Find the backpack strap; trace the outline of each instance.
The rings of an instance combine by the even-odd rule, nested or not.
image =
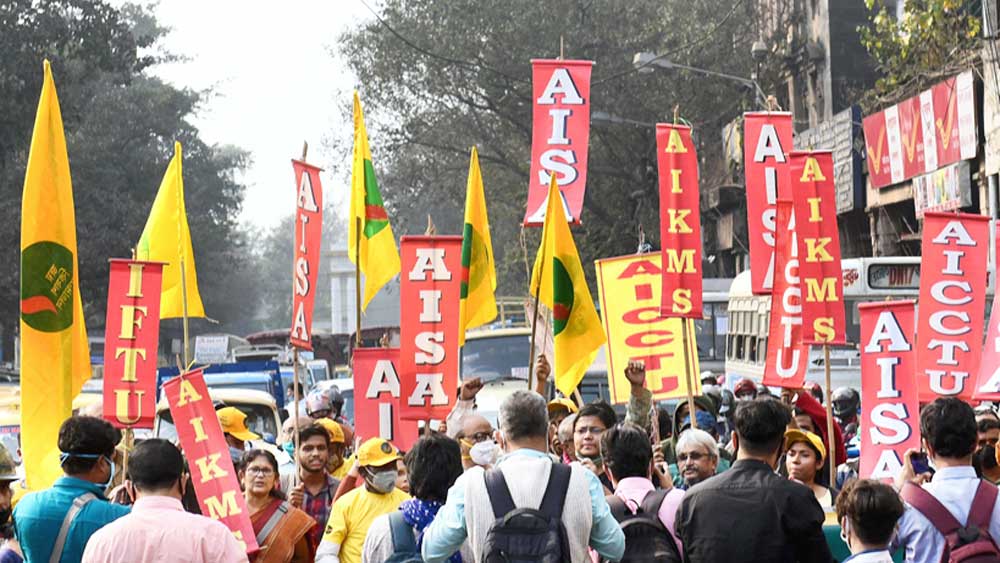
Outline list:
[[[287,501],[283,501],[271,515],[265,523],[260,532],[255,536],[259,546],[263,546],[265,544],[265,540],[278,525],[281,520],[288,512],[290,506]]]
[[[669,492],[669,490],[657,489],[647,494],[640,505],[641,512],[655,516],[657,521],[659,521],[658,514],[660,508],[665,498]]]
[[[557,520],[561,518],[570,480],[572,468],[568,465],[552,463],[549,478],[543,498],[539,507],[539,511],[549,517]]]
[[[62,555],[71,525],[85,505],[98,498],[94,493],[86,492],[76,497],[73,501],[63,520],[54,544],[49,560],[50,563],[59,563]]]
[[[484,475],[486,487],[495,518],[499,519],[515,509],[515,505],[502,472],[499,468],[494,468],[486,471]]]
[[[974,497],[967,520],[966,526],[975,526],[983,532],[988,532],[991,518],[998,494],[998,488],[985,480],[981,480]]]
[[[627,507],[623,500],[616,495],[606,495],[606,500],[609,506],[611,512],[616,521],[620,523],[626,519],[629,515],[629,512]]]
[[[902,498],[927,518],[931,523],[942,535],[947,536],[962,527],[955,517],[932,495],[921,487],[910,482],[906,482],[901,492]]]
[[[406,522],[401,511],[397,511],[389,514],[389,523],[394,553],[418,553],[417,546],[413,534],[413,529]]]

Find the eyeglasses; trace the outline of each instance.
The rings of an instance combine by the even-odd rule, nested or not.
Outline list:
[[[690,459],[692,461],[697,462],[706,457],[709,457],[709,454],[698,452],[692,452],[688,453],[680,453],[676,456],[679,463],[684,462]]]
[[[252,475],[265,476],[269,476],[274,474],[274,470],[270,467],[249,467],[246,469],[246,473]]]
[[[601,435],[605,430],[604,428],[593,426],[588,427],[578,427],[574,430],[576,434],[584,435],[586,434]]]
[[[493,437],[493,430],[488,432],[478,432],[469,436],[470,443],[476,444],[489,440]]]

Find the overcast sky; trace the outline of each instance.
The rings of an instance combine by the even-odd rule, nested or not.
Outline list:
[[[161,43],[168,50],[191,60],[155,67],[153,73],[176,86],[202,90],[211,87],[214,93],[193,121],[209,144],[234,144],[252,152],[253,162],[242,179],[247,186],[242,219],[260,226],[271,226],[294,211],[294,182],[290,159],[300,157],[303,139],[309,142],[309,161],[324,166],[336,160],[350,159],[350,155],[333,155],[321,148],[324,137],[353,135],[351,123],[338,115],[335,104],[343,104],[354,88],[354,78],[342,60],[330,55],[340,31],[372,17],[359,0],[291,0],[281,3],[223,0],[163,0],[154,10],[160,24],[173,30]],[[346,202],[347,178],[333,177],[327,172],[322,176],[326,201]]]

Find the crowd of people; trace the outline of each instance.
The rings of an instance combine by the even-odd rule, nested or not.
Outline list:
[[[581,405],[563,397],[548,401],[535,390],[516,390],[500,404],[496,425],[476,411],[477,379],[464,382],[452,414],[436,431],[428,426],[406,453],[384,438],[357,439],[330,395],[308,397],[305,417],[285,422],[278,447],[268,445],[246,427],[246,415],[231,406],[216,411],[233,459],[259,550],[249,555],[227,526],[200,514],[185,456],[176,444],[162,439],[141,440],[130,450],[126,475],[120,473],[122,434],[98,417],[74,416],[61,425],[58,444],[64,475],[49,489],[23,494],[10,453],[0,450],[0,535],[9,538],[0,553],[0,562],[222,561],[355,563],[536,561],[541,562],[828,562],[836,560],[824,524],[837,530],[852,563],[889,562],[897,551],[909,562],[1000,561],[1000,504],[997,500],[999,419],[993,410],[942,397],[922,407],[920,418],[923,451],[909,450],[895,484],[859,479],[847,456],[843,431],[859,432],[851,393],[837,391],[834,434],[829,441],[822,392],[812,387],[773,395],[749,381],[739,381],[730,397],[706,374],[703,395],[669,413],[654,406],[641,364],[631,364],[626,373],[633,389],[623,420],[603,401]],[[539,390],[545,386],[549,365],[539,360]],[[831,483],[830,464],[837,466],[837,478]]]

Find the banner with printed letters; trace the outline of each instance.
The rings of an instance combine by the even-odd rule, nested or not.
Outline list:
[[[661,274],[661,308],[665,317],[701,318],[703,313],[702,300],[702,241],[700,215],[698,161],[689,126],[659,123],[656,127],[657,155],[660,202],[660,226],[662,263],[666,265]]]
[[[311,340],[315,297],[318,290],[317,283],[321,247],[323,198],[322,187],[319,174],[319,168],[297,160],[292,160],[297,185],[296,198],[294,262],[293,307],[293,318],[289,341],[291,345],[304,350],[312,350]]]
[[[408,451],[419,437],[417,422],[402,420],[399,415],[401,387],[398,369],[400,350],[396,348],[354,348],[352,366],[355,394],[355,434],[362,442],[372,437],[380,437],[390,441],[400,449]]]
[[[777,221],[774,286],[772,295],[764,376],[761,382],[765,385],[796,389],[801,388],[804,384],[808,365],[809,347],[803,343],[802,310],[802,293],[799,275],[799,262],[795,220],[791,201],[777,200]]]
[[[775,269],[775,249],[776,203],[778,199],[792,200],[789,183],[787,152],[792,150],[793,140],[792,114],[787,112],[753,112],[744,114],[744,153],[752,292],[761,295],[771,294]]]

